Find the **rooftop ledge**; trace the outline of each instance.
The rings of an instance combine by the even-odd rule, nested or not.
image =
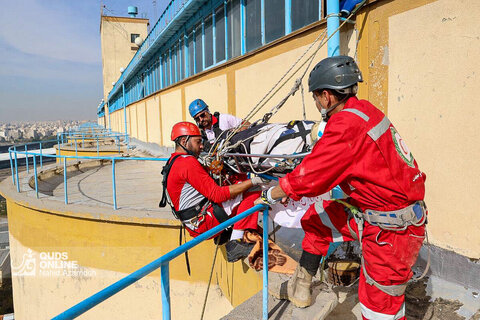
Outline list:
[[[20,193],[9,177],[0,182],[0,194],[10,202],[45,213],[80,219],[96,220],[114,223],[118,223],[165,226],[180,227],[179,221],[174,219],[169,208],[159,208],[158,203],[161,197],[161,168],[164,162],[156,161],[128,160],[115,160],[116,174],[116,189],[118,210],[113,210],[112,173],[111,160],[89,160],[85,161],[67,161],[67,174],[68,204],[64,204],[63,164],[53,164],[37,169],[38,188],[39,192],[37,200],[34,184],[34,176],[32,167],[29,173],[25,171],[19,174]]]

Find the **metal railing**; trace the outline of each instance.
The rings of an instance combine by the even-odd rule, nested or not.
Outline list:
[[[268,207],[265,205],[257,205],[237,215],[209,230],[180,246],[132,273],[82,301],[53,318],[53,320],[62,320],[73,319],[84,313],[152,272],[160,268],[161,274],[162,315],[164,320],[168,320],[171,318],[170,297],[169,266],[169,262],[180,255],[204,241],[219,233],[226,228],[254,213],[258,211],[263,211],[263,221],[268,221]],[[263,268],[263,298],[262,319],[268,319],[268,268]],[[263,266],[268,266],[268,241],[263,241]],[[263,239],[268,239],[268,223],[263,223]]]
[[[161,283],[163,319],[169,320],[171,316],[169,272],[169,262],[183,253],[224,230],[237,222],[258,211],[263,211],[263,222],[268,221],[268,207],[264,205],[256,205],[250,209],[233,217],[162,256],[134,272],[93,295],[53,318],[54,320],[75,318],[159,268],[161,269]],[[60,153],[62,146],[73,140],[70,144],[75,145],[78,139],[88,139],[96,141],[98,151],[99,138],[105,138],[110,139],[113,135],[119,138],[127,136],[123,134],[116,134],[109,131],[100,131],[96,133],[86,130],[75,130],[57,135],[57,139],[53,140],[16,145],[9,148],[9,153],[13,183],[20,193],[18,166],[18,155],[25,155],[27,174],[29,170],[29,157],[33,159],[34,181],[34,187],[37,199],[39,196],[37,166],[37,157],[41,168],[43,165],[43,159],[47,157],[60,159],[63,164],[64,196],[65,204],[68,204],[67,169],[67,159],[110,160],[112,164],[112,186],[113,208],[118,210],[116,196],[116,162],[128,160],[147,161],[167,161],[169,158],[151,158],[135,157],[105,156],[52,155],[42,153],[44,144],[56,142]],[[263,269],[263,310],[262,315],[263,319],[268,319],[268,268]],[[268,240],[263,242],[263,265],[268,267]],[[268,239],[268,223],[263,223],[263,239]],[[28,149],[33,145],[38,145],[38,149]]]
[[[36,197],[39,198],[37,160],[41,169],[43,166],[45,157],[59,159],[63,166],[64,199],[64,203],[68,204],[67,162],[71,160],[110,160],[112,164],[112,188],[113,208],[117,210],[116,184],[115,173],[116,162],[127,160],[158,161],[165,161],[169,159],[165,158],[124,157],[120,156],[100,156],[100,143],[109,140],[114,140],[118,152],[120,152],[121,144],[128,140],[125,134],[118,134],[108,131],[95,133],[82,131],[71,131],[71,137],[66,133],[62,133],[58,134],[56,139],[11,146],[8,150],[11,169],[12,183],[16,186],[17,192],[21,192],[19,177],[19,167],[18,163],[19,155],[25,156],[26,173],[30,173],[30,160],[32,160],[34,175],[34,186]],[[86,140],[95,141],[97,156],[82,156],[78,155],[78,143],[81,139],[84,144]],[[51,144],[56,143],[57,149],[59,154],[44,154],[45,144]],[[75,155],[61,155],[62,151],[66,151],[69,145],[68,151],[75,151]]]

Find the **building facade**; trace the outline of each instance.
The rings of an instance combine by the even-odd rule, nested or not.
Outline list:
[[[474,162],[480,155],[476,125],[480,119],[471,100],[476,101],[475,80],[480,71],[480,66],[475,63],[480,51],[479,33],[475,16],[480,13],[480,4],[465,1],[443,0],[414,1],[410,0],[370,0],[351,21],[342,27],[340,53],[353,56],[357,59],[364,77],[358,96],[369,100],[388,115],[405,139],[427,177],[427,202],[430,211],[429,224],[430,240],[436,245],[475,259],[480,258],[480,226],[474,223],[477,215],[469,190],[479,190],[480,182],[476,178],[480,173]],[[197,98],[203,98],[213,111],[227,112],[243,118],[326,28],[324,1],[288,1],[230,0],[226,1],[182,1],[197,7],[177,6],[177,1],[172,1],[107,97],[104,121],[113,131],[126,132],[133,137],[163,146],[172,146],[169,136],[172,124],[184,120],[193,121],[187,113],[188,103]],[[308,120],[320,118],[306,89],[289,99],[271,121],[282,122],[302,118],[304,103]],[[297,73],[259,113],[257,119],[278,103],[301,74]],[[326,56],[326,45],[316,55],[314,64]],[[463,130],[454,129],[460,123]],[[307,88],[306,76],[302,83]]]

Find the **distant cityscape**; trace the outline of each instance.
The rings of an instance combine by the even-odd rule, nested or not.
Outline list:
[[[20,122],[0,123],[0,143],[1,145],[18,142],[33,141],[40,140],[54,136],[58,133],[64,132],[74,128],[87,121],[71,120],[73,121],[63,120],[58,120],[56,121]]]

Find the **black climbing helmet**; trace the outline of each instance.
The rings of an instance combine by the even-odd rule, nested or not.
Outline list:
[[[308,83],[310,92],[320,89],[331,89],[336,90],[342,93],[349,93],[341,89],[350,88],[359,82],[363,82],[362,75],[356,63],[352,57],[346,56],[335,56],[326,58],[319,62],[313,69],[310,74]],[[356,87],[354,92],[350,93],[356,93]]]

